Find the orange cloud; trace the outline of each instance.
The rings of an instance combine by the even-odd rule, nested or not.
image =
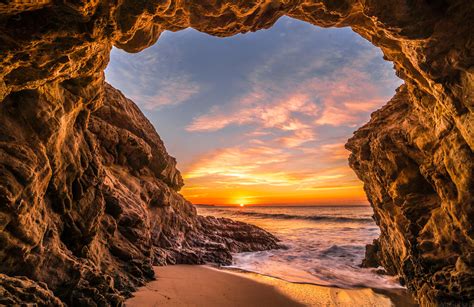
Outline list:
[[[316,136],[312,129],[300,129],[295,131],[294,131],[292,135],[284,137],[279,138],[278,141],[280,143],[284,146],[290,148],[297,147],[305,143],[316,139]]]
[[[245,149],[237,148],[225,148],[208,154],[192,164],[184,174],[184,179],[205,178],[206,177],[221,183],[240,185],[261,184],[281,185],[289,180],[283,173],[264,171],[266,169],[271,169],[271,165],[274,164],[285,162],[288,157],[282,150],[263,146],[258,146]]]
[[[294,117],[295,113],[304,115],[315,116],[318,111],[318,107],[306,96],[298,93],[281,98],[277,100],[271,100],[270,97],[264,98],[265,94],[263,92],[257,95],[254,91],[247,96],[241,97],[235,104],[227,110],[222,107],[213,107],[207,114],[196,117],[191,124],[186,127],[186,130],[191,132],[204,131],[216,131],[230,125],[239,125],[252,123],[257,124],[263,128],[274,128],[284,130],[293,130],[307,126]]]
[[[185,181],[193,186],[205,186],[210,189],[206,195],[202,193],[184,189],[182,193],[201,202],[222,203],[291,203],[366,202],[362,185],[348,166],[347,160],[349,153],[344,147],[345,137],[331,140],[332,135],[323,135],[322,131],[327,131],[327,125],[335,130],[341,127],[355,127],[364,123],[369,117],[369,113],[384,104],[389,98],[375,86],[371,73],[364,70],[377,54],[364,53],[345,64],[325,74],[312,74],[313,70],[323,68],[326,64],[323,59],[317,59],[298,72],[295,79],[270,78],[276,58],[292,52],[290,47],[283,53],[270,58],[250,76],[251,89],[239,97],[221,106],[211,108],[208,112],[193,119],[185,130],[192,132],[213,132],[232,125],[251,127],[251,131],[245,133],[241,144],[211,152],[195,160],[184,172]]]
[[[346,164],[346,156],[342,153],[343,148],[341,143],[323,145],[317,150],[306,150],[306,153],[295,156],[284,147],[275,143],[274,147],[268,146],[235,147],[219,149],[198,158],[183,171],[186,184],[182,193],[191,200],[198,203],[215,203],[220,204],[239,203],[256,203],[275,202],[276,195],[280,196],[282,201],[288,202],[291,198],[294,202],[305,203],[330,200],[332,195],[334,199],[341,201],[356,200],[360,202],[365,202],[362,186],[353,173],[347,166],[337,166],[341,160]],[[316,161],[322,161],[325,156],[336,151],[338,158],[334,158],[322,168]]]

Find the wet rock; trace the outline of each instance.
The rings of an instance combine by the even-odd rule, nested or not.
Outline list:
[[[380,260],[380,256],[378,254],[380,250],[379,244],[377,239],[375,240],[374,240],[372,244],[367,244],[366,246],[365,257],[361,263],[361,267],[368,268],[376,268],[380,266],[381,266]]]

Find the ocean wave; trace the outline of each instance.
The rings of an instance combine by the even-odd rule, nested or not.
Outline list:
[[[277,219],[290,220],[300,219],[305,220],[316,221],[339,222],[349,222],[368,223],[372,223],[374,222],[372,218],[360,217],[353,217],[335,216],[313,215],[296,215],[273,213],[268,213],[245,211],[233,211],[222,209],[212,209],[214,210],[227,213],[233,215],[245,216],[261,218]]]

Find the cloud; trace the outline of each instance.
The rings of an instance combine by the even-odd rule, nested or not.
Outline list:
[[[374,111],[388,101],[389,97],[380,95],[377,90],[372,84],[371,77],[361,72],[345,71],[340,73],[336,80],[325,80],[316,86],[321,105],[322,111],[319,116],[314,120],[314,124],[319,125],[341,126],[354,127],[362,125],[367,119],[371,111]]]
[[[203,114],[196,116],[185,129],[189,132],[213,133],[229,126],[240,126],[250,130],[244,134],[241,145],[223,148],[198,158],[189,168],[184,170],[186,181],[193,184],[212,185],[233,190],[237,187],[259,187],[264,190],[276,187],[282,191],[308,193],[328,193],[333,190],[337,193],[344,190],[349,194],[362,191],[361,184],[347,164],[348,152],[344,147],[349,131],[362,124],[368,119],[370,113],[388,101],[392,93],[379,88],[389,87],[393,89],[393,78],[375,78],[370,67],[379,53],[356,53],[347,59],[342,52],[335,52],[336,63],[330,53],[279,73],[281,62],[299,50],[294,46],[269,57],[248,76],[248,90],[229,102],[211,108]]]
[[[272,78],[273,66],[278,64],[279,55],[272,57],[260,66],[248,77],[249,91],[229,103],[213,107],[206,113],[198,116],[185,128],[190,132],[210,132],[217,131],[231,125],[256,125],[256,129],[303,130],[308,134],[307,130],[321,125],[355,127],[364,123],[368,118],[369,112],[373,111],[383,105],[390,97],[392,93],[388,95],[380,89],[392,84],[394,78],[375,80],[370,71],[365,70],[374,60],[378,54],[362,52],[346,63],[339,63],[330,71],[324,73],[318,72],[317,68],[324,66],[324,61],[314,60],[312,65],[303,66],[302,69],[287,77]],[[290,51],[286,50],[281,54],[286,54]]]
[[[358,124],[354,122],[358,122],[357,116],[349,111],[343,108],[337,107],[330,105],[326,105],[320,117],[315,120],[313,124],[320,125],[326,125],[339,126],[344,125],[354,127]]]
[[[133,95],[132,99],[136,101],[142,108],[149,110],[156,110],[166,106],[175,106],[187,101],[195,95],[199,93],[201,89],[199,83],[191,81],[189,76],[184,75],[180,76],[175,76],[168,79],[163,79],[157,80],[154,86],[158,89],[153,96],[139,95]]]
[[[193,132],[204,131],[211,132],[219,130],[229,125],[234,124],[242,124],[251,122],[252,110],[248,109],[244,109],[238,110],[238,114],[226,114],[221,106],[213,106],[210,110],[208,114],[202,115],[197,117],[193,119],[193,122],[186,127],[186,131]]]
[[[111,62],[106,71],[106,78],[108,82],[121,89],[126,96],[130,98],[142,108],[148,110],[155,110],[160,109],[166,106],[175,106],[187,101],[202,91],[202,86],[200,82],[194,79],[192,75],[185,68],[180,68],[178,59],[182,56],[182,50],[172,45],[161,45],[154,46],[142,52],[132,55],[118,49],[114,48],[111,53]]]
[[[186,43],[184,39],[192,36],[192,30],[178,40],[172,40],[173,34],[168,35],[169,41],[161,39],[159,48],[151,47],[138,55],[140,60],[131,65],[126,57],[108,73],[108,78],[147,111],[166,108],[166,112],[156,112],[153,116],[172,116],[161,122],[181,122],[177,127],[163,127],[162,135],[169,145],[186,142],[175,151],[186,183],[186,196],[201,199],[233,194],[232,200],[265,197],[271,195],[299,195],[303,194],[312,199],[334,190],[333,196],[341,196],[346,187],[347,198],[354,197],[357,188],[362,191],[361,184],[347,165],[348,152],[344,147],[344,143],[354,129],[368,120],[370,113],[384,104],[393,94],[393,90],[399,83],[389,66],[382,61],[380,52],[368,43],[353,40],[349,29],[322,30],[283,18],[285,25],[282,33],[265,38],[261,32],[229,38],[218,42],[207,36],[200,40],[196,36]],[[278,25],[265,33],[274,32]],[[230,58],[233,65],[226,65]],[[222,41],[233,42],[226,45]],[[285,39],[279,38],[284,33]]]
[[[210,132],[219,130],[230,125],[257,124],[258,127],[267,128],[274,128],[282,130],[294,130],[308,127],[295,116],[299,115],[314,116],[318,110],[317,106],[306,96],[298,94],[284,97],[273,101],[265,91],[258,92],[254,91],[248,95],[241,98],[228,108],[217,106],[212,107],[208,113],[194,118],[192,123],[185,128],[188,132],[206,131]]]
[[[351,170],[346,166],[341,166],[333,161],[323,165],[316,163],[317,161],[321,162],[319,158],[334,150],[339,151],[341,144],[330,144],[317,151],[310,151],[296,156],[282,147],[261,146],[257,145],[248,147],[241,146],[218,149],[207,153],[198,158],[188,167],[184,171],[184,179],[193,186],[203,185],[208,186],[213,185],[223,187],[250,186],[275,186],[288,188],[294,190],[301,190],[312,189],[316,186],[332,184],[342,184],[348,181],[352,181],[355,177]],[[346,159],[344,156],[338,159]]]
[[[262,146],[253,146],[255,147],[243,148],[235,147],[219,149],[209,153],[203,156],[190,166],[190,168],[186,173],[185,178],[194,178],[217,174],[225,176],[236,177],[242,176],[262,166],[267,166],[276,163],[285,162],[288,156],[282,149],[278,149]]]
[[[217,184],[230,185],[271,185],[276,186],[287,185],[297,180],[292,174],[282,170],[278,170],[280,166],[285,164],[289,157],[288,153],[285,153],[283,149],[261,146],[256,146],[245,148],[236,147],[219,149],[205,155],[196,160],[184,173],[184,178],[189,181],[194,179],[200,181],[210,180]]]
[[[289,136],[282,137],[277,139],[277,142],[281,144],[282,146],[291,148],[300,146],[301,145],[307,142],[312,141],[316,139],[316,134],[310,129],[297,129],[299,130],[295,130],[293,134]]]
[[[272,133],[268,131],[254,130],[245,134],[246,137],[259,137],[266,136],[271,134]]]
[[[345,147],[345,142],[339,142],[335,143],[330,143],[324,144],[314,147],[301,147],[300,149],[304,155],[308,155],[317,156],[319,161],[324,162],[330,162],[341,161],[346,163],[349,155],[349,151]]]

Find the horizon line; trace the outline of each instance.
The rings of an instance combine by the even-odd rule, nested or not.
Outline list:
[[[248,207],[258,207],[267,206],[265,207],[273,206],[277,206],[284,207],[282,206],[291,207],[344,207],[371,207],[370,203],[364,204],[299,204],[283,203],[285,204],[279,203],[264,203],[260,204],[246,204],[243,206]],[[197,206],[217,207],[221,206],[230,207],[239,207],[239,204],[212,204],[198,203],[196,204],[192,203],[192,205]]]

